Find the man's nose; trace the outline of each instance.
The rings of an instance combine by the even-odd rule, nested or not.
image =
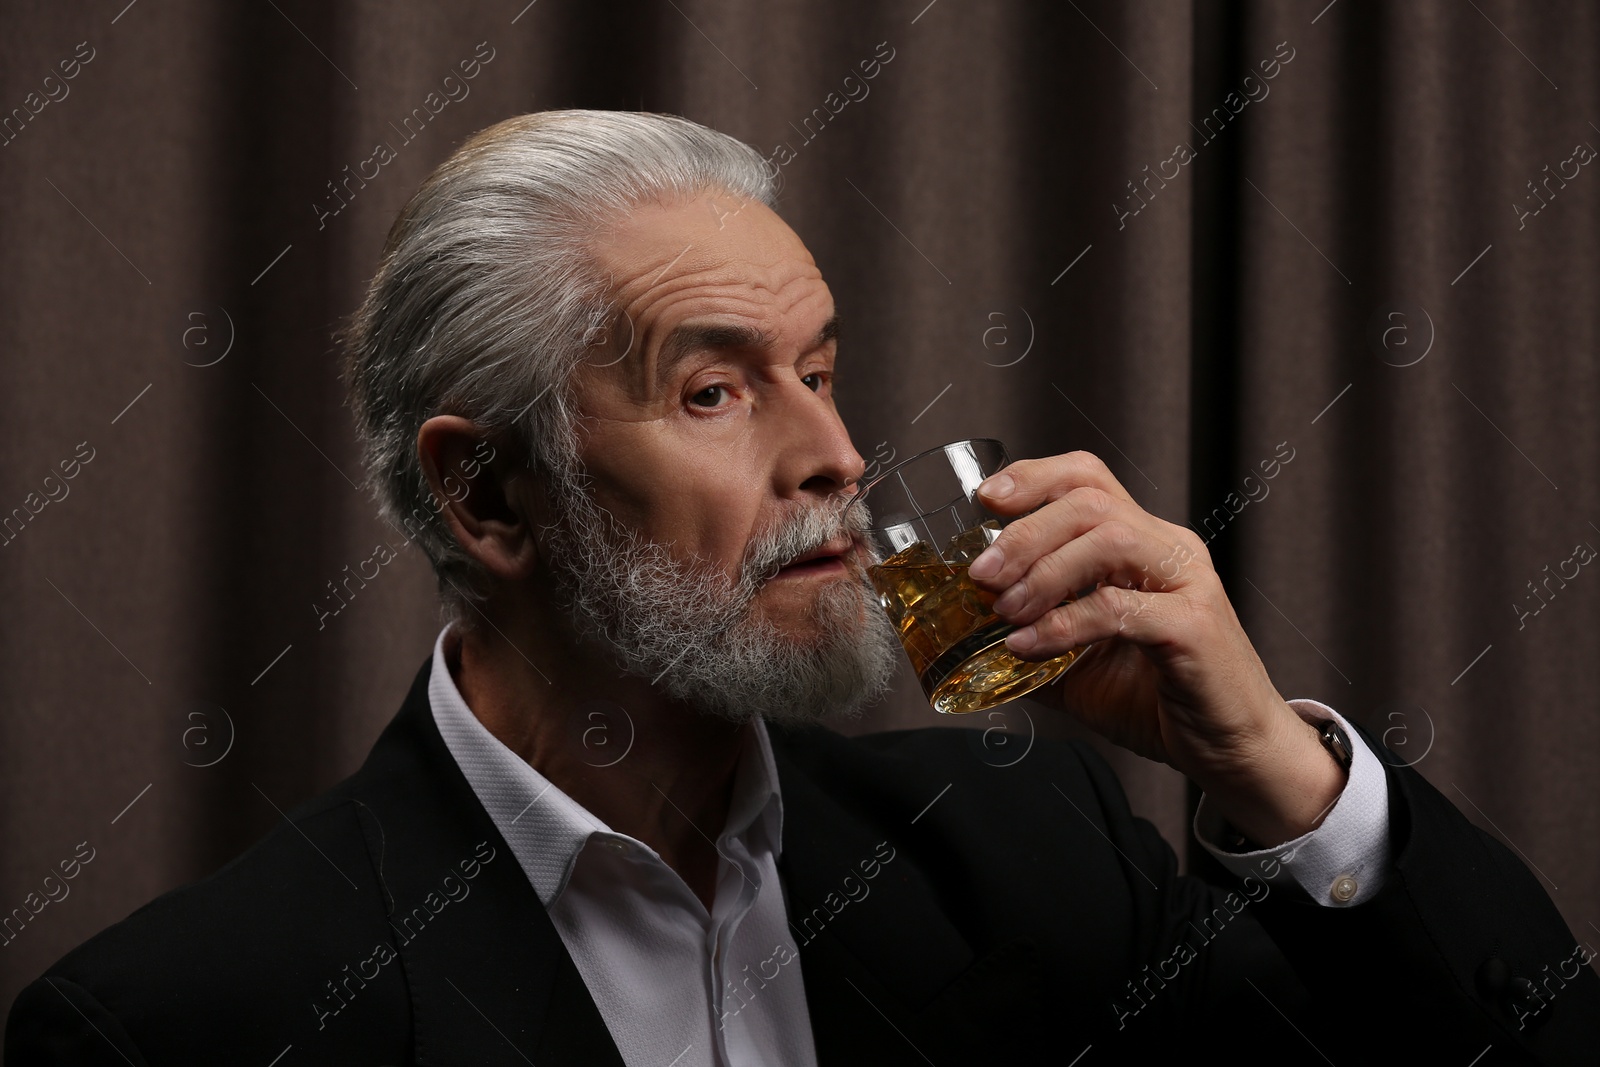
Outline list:
[[[784,484],[781,490],[784,494],[807,493],[828,496],[840,493],[860,479],[865,471],[865,461],[854,447],[847,431],[831,400],[796,382],[794,388],[795,403],[791,411],[780,476]]]

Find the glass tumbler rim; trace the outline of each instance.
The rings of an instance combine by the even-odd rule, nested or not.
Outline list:
[[[1004,461],[1002,468],[1010,464],[1009,453],[1003,442],[996,438],[986,437],[970,437],[957,439],[940,445],[931,447],[900,460],[864,483],[856,482],[856,490],[846,508],[853,508],[860,504],[872,489],[906,466],[936,453],[943,453],[951,446],[968,443],[981,443],[993,445],[997,448]]]

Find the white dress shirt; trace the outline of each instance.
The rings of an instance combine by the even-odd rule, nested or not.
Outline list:
[[[493,736],[463,702],[447,661],[447,626],[436,642],[429,686],[430,706],[444,742],[519,863],[554,924],[628,1067],[787,1065],[814,1067],[816,1060],[797,947],[789,930],[776,865],[781,846],[782,806],[769,739],[759,719],[737,766],[727,825],[714,834],[720,861],[711,912],[649,845],[606,826]]]
[[[607,827],[492,735],[467,706],[452,677],[453,642],[447,626],[436,640],[429,686],[431,709],[443,740],[542,901],[628,1067],[815,1065],[816,1059],[797,946],[790,934],[776,867],[782,840],[782,805],[770,741],[759,718],[737,766],[727,826],[714,838],[720,864],[711,911],[649,845]],[[1350,732],[1356,757],[1345,789],[1318,830],[1276,848],[1245,854],[1223,853],[1215,844],[1223,828],[1201,799],[1195,829],[1206,849],[1237,874],[1297,887],[1329,907],[1357,903],[1376,892],[1389,862],[1386,779],[1378,759],[1337,714],[1312,700],[1290,704],[1307,722],[1333,717]]]

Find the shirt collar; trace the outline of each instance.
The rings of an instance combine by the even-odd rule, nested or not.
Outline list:
[[[615,832],[562,791],[486,729],[461,696],[450,670],[451,649],[458,648],[447,625],[436,638],[428,690],[432,713],[444,743],[525,872],[542,903],[548,909],[565,888],[590,838],[596,835],[630,841],[636,840]],[[765,724],[757,717],[736,768],[727,825],[717,840],[740,839],[749,852],[770,851],[776,861],[781,852],[782,806],[775,761]]]
[[[723,836],[727,838],[752,837],[758,834],[766,839],[762,843],[776,859],[781,855],[782,801],[774,756],[764,721],[757,716],[747,734],[747,743],[736,769],[728,818]],[[747,839],[747,846],[754,844]]]

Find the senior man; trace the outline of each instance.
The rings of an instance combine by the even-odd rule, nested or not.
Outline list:
[[[1016,767],[990,767],[957,731],[914,731],[849,740],[817,724],[853,712],[885,691],[899,647],[864,578],[869,550],[849,502],[865,467],[834,408],[838,321],[831,295],[800,239],[775,215],[769,170],[748,146],[678,118],[630,113],[554,112],[516,117],[480,133],[437,169],[396,220],[368,297],[346,334],[355,407],[384,514],[418,540],[434,564],[448,620],[403,706],[360,771],[210,878],[163,896],[70,954],[20,996],[6,1032],[9,1063],[511,1063],[736,1064],[1125,1062],[1138,1051],[1249,1047],[1297,1063],[1357,1049],[1365,1063],[1423,1051],[1431,1063],[1558,1061],[1596,1040],[1600,980],[1536,881],[1411,770],[1390,764],[1329,708],[1281,698],[1242,630],[1196,537],[1143,511],[1099,460],[1084,453],[1014,463],[982,488],[994,510],[1022,515],[970,570],[1021,628],[1008,642],[1025,659],[1096,643],[1051,692],[1067,709],[1133,750],[1176,766],[1206,791],[1197,830],[1244,882],[1231,890],[1176,876],[1172,850],[1130,812],[1113,776],[1086,746],[1042,743]]]

